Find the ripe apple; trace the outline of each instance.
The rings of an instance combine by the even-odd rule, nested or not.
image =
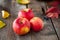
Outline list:
[[[34,15],[31,9],[27,8],[27,9],[20,10],[18,14],[19,19],[20,17],[24,17],[28,19],[29,20],[34,17]]]
[[[13,29],[15,33],[19,35],[23,35],[27,34],[30,30],[30,22],[25,18],[18,18],[14,20],[13,25]]]
[[[36,32],[37,32],[43,29],[44,23],[43,25],[43,20],[42,19],[38,17],[35,17],[30,20],[32,30]]]

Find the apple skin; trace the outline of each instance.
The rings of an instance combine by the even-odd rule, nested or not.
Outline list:
[[[27,9],[20,10],[18,13],[18,17],[20,18],[21,17],[27,18],[29,20],[34,17],[34,14],[31,9],[27,8]]]
[[[28,33],[30,30],[30,22],[25,18],[18,18],[14,20],[13,25],[13,30],[16,34],[20,35],[24,35]]]
[[[35,17],[30,20],[32,30],[36,32],[37,32],[43,29],[44,24],[43,23],[42,19],[38,17]]]

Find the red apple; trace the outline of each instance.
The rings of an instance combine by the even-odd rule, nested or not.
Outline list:
[[[38,17],[35,17],[30,20],[32,30],[36,31],[37,32],[43,29],[44,23],[43,25],[43,20],[42,19]]]
[[[30,30],[30,22],[25,18],[18,18],[14,20],[13,25],[13,29],[16,34],[21,35],[27,34]]]
[[[18,14],[19,19],[20,17],[24,17],[28,19],[29,20],[34,17],[34,15],[31,9],[27,8],[27,9],[20,10]]]

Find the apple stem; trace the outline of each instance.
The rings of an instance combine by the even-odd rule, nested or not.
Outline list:
[[[22,24],[22,22],[19,23]]]

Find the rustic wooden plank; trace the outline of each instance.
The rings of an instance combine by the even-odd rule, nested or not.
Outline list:
[[[26,8],[26,6],[24,5],[20,5],[14,2],[16,1],[12,0],[4,0],[2,1],[0,0],[1,1],[1,5],[2,9],[0,11],[4,8],[3,7],[7,10],[9,10],[9,11],[11,15],[8,19],[3,19],[1,16],[1,12],[0,15],[0,19],[4,21],[7,25],[5,28],[1,29],[0,30],[0,40],[31,40],[31,36],[30,33],[24,36],[20,36],[15,34],[13,31],[12,26],[12,22],[13,22],[15,18],[17,18],[18,11],[24,8]],[[7,9],[6,9],[6,8],[7,8]]]
[[[12,32],[12,26],[11,26],[12,24],[10,24],[11,23],[11,19],[10,19],[11,17],[7,19],[3,19],[0,14],[0,20],[3,20],[7,24],[5,28],[2,29],[0,29],[0,40],[15,40],[15,38],[14,38],[15,35],[13,34],[13,32]],[[5,0],[2,1],[0,0],[1,1],[1,8],[2,8],[0,11],[1,12],[1,11],[3,8],[7,8],[7,10],[9,10],[10,11],[10,7],[11,7],[11,1]],[[1,14],[1,13],[0,13]],[[13,36],[12,35],[13,35]]]
[[[39,2],[35,0],[31,0],[31,4],[27,5],[30,7],[28,8],[32,8],[35,15],[36,16],[37,16],[43,19],[44,21],[44,29],[41,31],[37,33],[33,32],[31,32],[32,38],[32,40],[50,40],[48,39],[53,40],[58,40],[54,30],[50,19],[49,20],[45,20],[43,14],[42,16],[41,6],[41,4],[43,8],[44,6],[44,4],[42,4]]]
[[[57,34],[59,38],[59,40],[60,40],[60,18],[56,19],[52,19],[52,21],[57,32]]]
[[[19,10],[26,8],[26,5],[22,5],[18,4],[15,2],[16,3],[12,3],[12,6],[11,11],[12,17],[13,17],[11,22],[13,22],[13,21],[17,16]],[[16,40],[31,40],[31,34],[30,33],[24,36],[21,36],[15,35]],[[14,18],[14,19],[13,20],[13,18]]]
[[[58,40],[60,40],[60,30],[59,32],[60,28],[59,25],[60,27],[59,22],[60,18],[59,20],[60,16],[57,20],[57,18],[50,18],[51,21],[54,29],[57,36]],[[48,8],[49,8],[49,5],[45,6]],[[59,6],[59,5],[58,4],[58,6]],[[51,7],[51,6],[50,5],[50,7]]]

